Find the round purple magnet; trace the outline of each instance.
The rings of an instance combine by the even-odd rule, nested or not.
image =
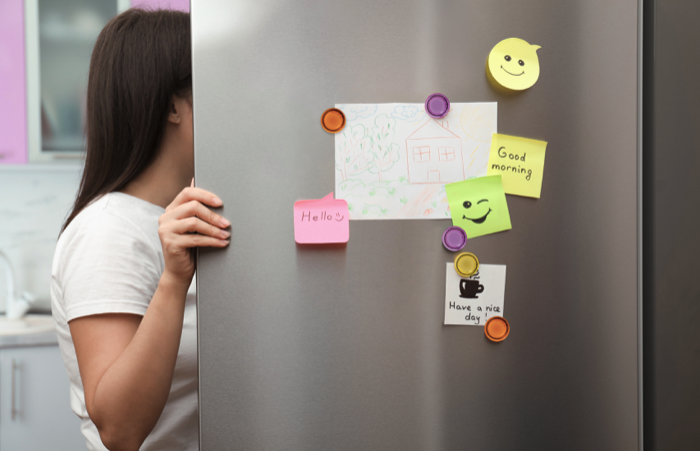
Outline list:
[[[425,106],[426,113],[430,116],[437,119],[444,117],[450,109],[450,103],[448,99],[444,94],[436,93],[431,95],[426,99]]]
[[[467,236],[465,231],[461,227],[457,226],[452,226],[445,230],[442,237],[442,241],[445,248],[450,251],[455,252],[460,251],[466,244],[467,240]]]

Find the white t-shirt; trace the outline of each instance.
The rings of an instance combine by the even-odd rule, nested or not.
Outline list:
[[[53,317],[56,323],[59,344],[69,377],[71,408],[82,420],[82,431],[86,438],[88,450],[106,450],[86,409],[83,386],[68,322],[78,317],[106,313],[128,313],[144,315],[155,292],[165,266],[158,231],[158,217],[164,213],[163,208],[129,195],[115,192],[103,196],[89,205],[75,217],[59,238],[53,260],[51,291]],[[195,287],[194,280],[187,295],[182,336],[169,397],[159,420],[141,447],[141,451],[169,450],[198,450],[197,353]]]

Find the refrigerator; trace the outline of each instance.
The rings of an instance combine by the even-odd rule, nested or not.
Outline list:
[[[199,250],[197,267],[200,428],[200,449],[309,450],[552,450],[636,450],[642,447],[641,232],[642,11],[638,0],[431,1],[191,0],[196,186],[215,192],[225,203],[219,212],[231,221],[231,244],[225,251]],[[511,326],[507,339],[497,343],[486,339],[483,326],[445,325],[446,269],[456,256],[440,243],[451,219],[351,219],[347,244],[305,245],[295,243],[293,214],[295,201],[321,198],[336,190],[336,136],[320,127],[324,110],[346,104],[422,103],[432,93],[444,93],[451,102],[496,102],[498,133],[548,142],[540,199],[506,195],[512,229],[469,239],[464,250],[475,254],[482,264],[506,265],[503,315]],[[484,64],[496,43],[514,37],[539,46],[540,77],[530,89],[503,93],[488,81]]]

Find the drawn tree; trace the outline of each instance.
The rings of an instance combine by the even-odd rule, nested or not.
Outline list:
[[[336,145],[336,168],[341,174],[343,181],[369,170],[373,164],[373,157],[371,153],[372,141],[368,135],[367,129],[362,124],[357,124],[350,127],[346,127]]]
[[[369,171],[378,175],[379,182],[381,180],[381,173],[390,169],[400,158],[399,151],[399,145],[394,142],[396,120],[387,116],[386,114],[381,114],[375,120],[375,127],[372,128],[371,134],[372,148],[371,152],[372,160],[372,165]]]

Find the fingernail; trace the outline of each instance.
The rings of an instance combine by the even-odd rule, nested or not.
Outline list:
[[[220,220],[220,224],[224,227],[228,227],[231,223],[226,219],[225,218],[221,218]]]
[[[222,238],[226,238],[231,235],[230,234],[229,232],[225,231],[221,230],[223,231],[220,231],[220,235]]]
[[[222,200],[217,197],[213,197],[212,199],[212,203],[216,206],[222,205],[223,204]]]
[[[228,245],[229,243],[229,241],[225,240],[220,240],[221,244],[224,245]]]

